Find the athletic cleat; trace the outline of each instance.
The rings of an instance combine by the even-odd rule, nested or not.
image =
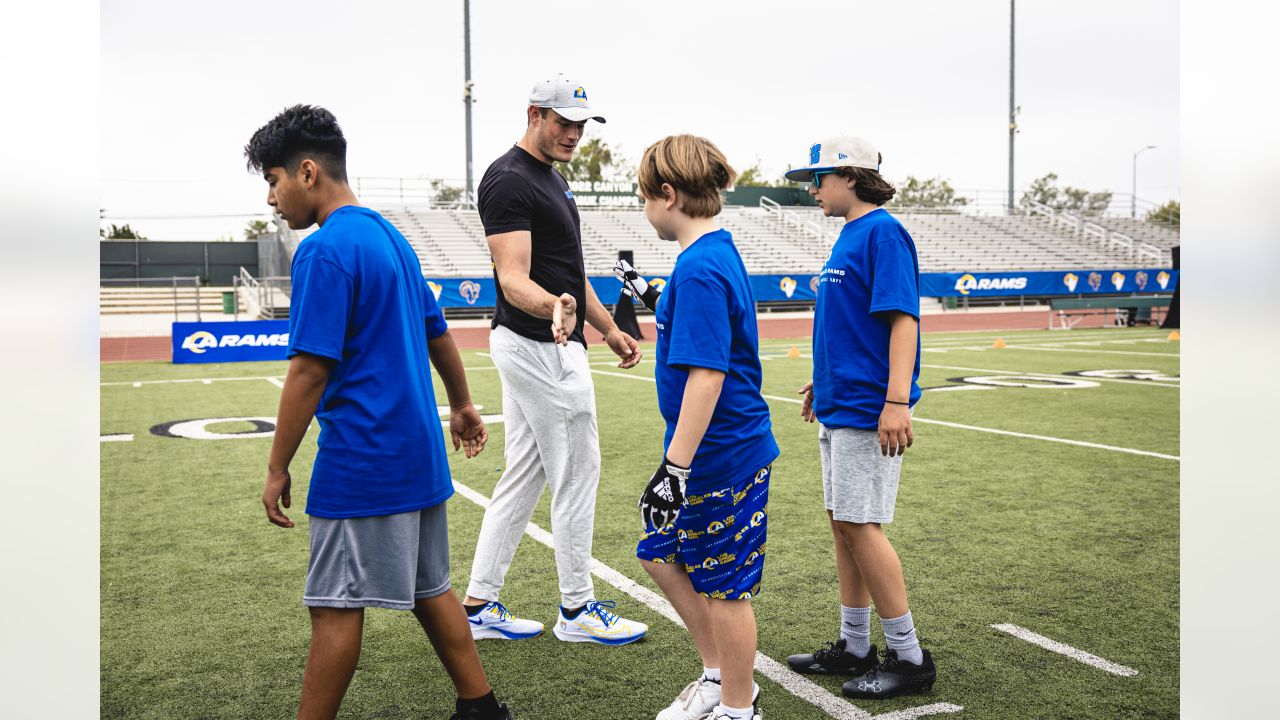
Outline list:
[[[588,602],[580,613],[574,619],[567,619],[561,609],[557,622],[553,629],[555,636],[565,642],[592,642],[608,645],[622,645],[640,640],[646,635],[648,627],[643,623],[622,618],[609,610],[617,605],[612,601],[601,602],[593,600]]]
[[[721,698],[722,687],[720,682],[709,680],[701,676],[699,679],[688,684],[671,705],[657,715],[656,720],[698,720],[705,717],[719,705]]]
[[[454,713],[449,720],[481,720],[484,716],[477,710],[471,709],[465,713]],[[505,704],[499,705],[499,713],[490,720],[514,720],[514,716]]]
[[[537,637],[542,634],[544,627],[542,623],[532,620],[514,617],[500,602],[490,601],[476,615],[468,617],[473,639],[498,639],[517,640]]]
[[[920,666],[898,658],[896,651],[886,648],[882,661],[874,668],[865,674],[845,682],[842,687],[842,692],[846,697],[865,699],[878,699],[895,697],[906,694],[929,691],[936,679],[936,667],[928,650],[923,650],[923,661]]]
[[[872,670],[878,663],[875,645],[871,645],[867,656],[860,658],[845,650],[847,640],[843,637],[811,654],[797,654],[788,657],[788,664],[794,672],[805,674],[836,674],[857,676]]]

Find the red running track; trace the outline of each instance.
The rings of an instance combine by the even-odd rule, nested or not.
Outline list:
[[[1047,329],[1050,310],[1043,311],[994,313],[968,313],[960,312],[925,315],[922,324],[922,332],[949,332]],[[100,362],[166,361],[171,359],[172,340],[167,336],[162,337],[100,338]],[[808,318],[771,318],[766,315],[758,319],[760,339],[774,339],[810,337],[812,328],[812,320]],[[463,349],[486,349],[488,345],[489,327],[455,328],[451,329],[458,346]],[[1095,315],[1083,317],[1077,327],[1096,327],[1104,324],[1104,317]],[[652,321],[641,323],[641,329],[646,339],[652,341],[656,335]],[[603,338],[592,329],[588,327],[587,338],[589,343],[599,343]]]

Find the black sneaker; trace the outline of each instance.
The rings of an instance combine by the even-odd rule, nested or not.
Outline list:
[[[825,674],[860,675],[869,671],[878,665],[875,645],[871,645],[866,657],[860,658],[845,650],[847,640],[843,637],[811,654],[797,654],[788,657],[788,663],[793,671],[804,674]]]
[[[449,720],[513,720],[513,716],[505,704],[500,704],[498,714],[486,719],[480,711],[473,708],[469,709],[466,713],[456,713],[451,716]]]
[[[842,687],[842,692],[846,697],[865,699],[878,699],[895,697],[906,694],[929,691],[936,679],[936,667],[928,650],[923,650],[923,662],[919,665],[898,658],[896,651],[887,648],[884,653],[884,659],[866,674],[845,682]]]

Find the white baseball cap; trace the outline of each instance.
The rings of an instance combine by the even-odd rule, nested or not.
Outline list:
[[[536,107],[553,109],[561,116],[573,122],[578,122],[593,119],[601,123],[607,122],[604,117],[593,114],[589,108],[586,91],[582,85],[569,79],[562,73],[550,79],[537,82],[530,93],[529,104]]]
[[[870,143],[860,138],[841,136],[813,144],[809,151],[808,165],[787,171],[784,176],[789,180],[803,182],[811,182],[815,171],[832,170],[842,167],[856,167],[879,171],[879,152]]]

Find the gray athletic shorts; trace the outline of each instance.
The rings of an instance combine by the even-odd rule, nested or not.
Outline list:
[[[856,523],[888,523],[892,521],[898,488],[902,456],[888,457],[882,455],[877,431],[848,428],[828,428],[820,424],[819,437],[825,507],[830,510],[835,520]]]
[[[415,600],[433,597],[450,589],[446,502],[429,508],[392,515],[338,519],[309,516],[311,553],[303,602],[307,607],[359,608],[374,607],[405,610],[412,609]]]

